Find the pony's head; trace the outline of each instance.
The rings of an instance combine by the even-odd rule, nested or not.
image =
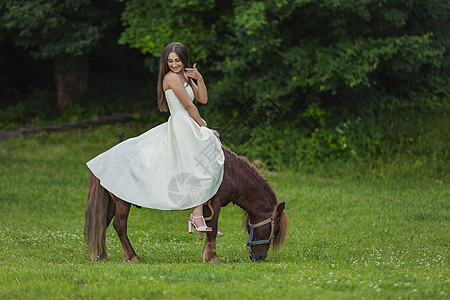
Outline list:
[[[253,164],[249,162],[247,158],[242,156],[238,156],[229,149],[223,148],[226,159],[227,172],[232,173],[233,176],[224,177],[224,181],[231,187],[235,188],[234,193],[241,196],[233,198],[233,202],[244,209],[243,224],[249,234],[249,239],[247,245],[251,260],[256,261],[265,260],[271,243],[273,243],[274,251],[277,251],[282,245],[286,237],[288,222],[288,217],[284,211],[285,207],[285,202],[279,203],[276,194],[266,178],[264,178]],[[240,184],[235,184],[238,180]],[[230,177],[234,177],[232,181]]]
[[[285,203],[281,203],[277,204],[271,218],[267,219],[256,224],[252,224],[250,220],[250,215],[246,213],[244,220],[249,236],[249,240],[247,244],[247,247],[252,261],[256,261],[265,260],[271,243],[273,243],[274,251],[277,251],[284,243],[286,236],[288,224],[288,217],[284,211]]]

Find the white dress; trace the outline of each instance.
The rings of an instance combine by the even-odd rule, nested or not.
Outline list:
[[[100,181],[101,185],[116,196],[127,202],[149,208],[164,210],[181,210],[195,207],[207,201],[215,195],[219,188],[223,179],[224,157],[220,142],[210,129],[198,125],[190,116],[176,96],[172,89],[164,91],[171,115],[168,121],[153,128],[137,137],[129,139],[117,145],[87,162],[87,166]],[[185,82],[185,88],[192,101],[194,97],[192,88]]]

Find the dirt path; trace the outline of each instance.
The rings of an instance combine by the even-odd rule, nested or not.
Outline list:
[[[61,122],[43,126],[36,126],[28,128],[24,128],[13,130],[0,131],[0,140],[3,140],[20,136],[21,135],[26,135],[33,134],[41,132],[54,132],[66,130],[77,129],[82,129],[90,127],[94,127],[106,124],[120,123],[135,120],[134,113],[123,113],[121,114],[114,114],[110,116],[104,116],[100,117],[95,120],[85,119],[81,119],[74,122]],[[142,115],[147,113],[141,113]]]

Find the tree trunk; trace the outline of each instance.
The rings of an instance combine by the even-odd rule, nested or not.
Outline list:
[[[73,103],[74,97],[82,95],[88,88],[88,76],[89,74],[88,61],[87,57],[83,56],[60,55],[56,57],[54,62],[55,66],[55,79],[58,101],[58,106],[60,110],[62,110],[74,104]]]

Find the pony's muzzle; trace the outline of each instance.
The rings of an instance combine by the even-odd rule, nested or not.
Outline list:
[[[254,262],[260,261],[264,261],[266,259],[267,255],[267,251],[263,250],[265,249],[260,249],[254,252],[251,250],[251,246],[247,246],[247,247],[249,251],[249,259]]]
[[[266,259],[267,255],[267,253],[263,251],[259,251],[255,253],[250,255],[249,257],[250,259],[251,260],[255,262],[260,261],[264,261]]]

